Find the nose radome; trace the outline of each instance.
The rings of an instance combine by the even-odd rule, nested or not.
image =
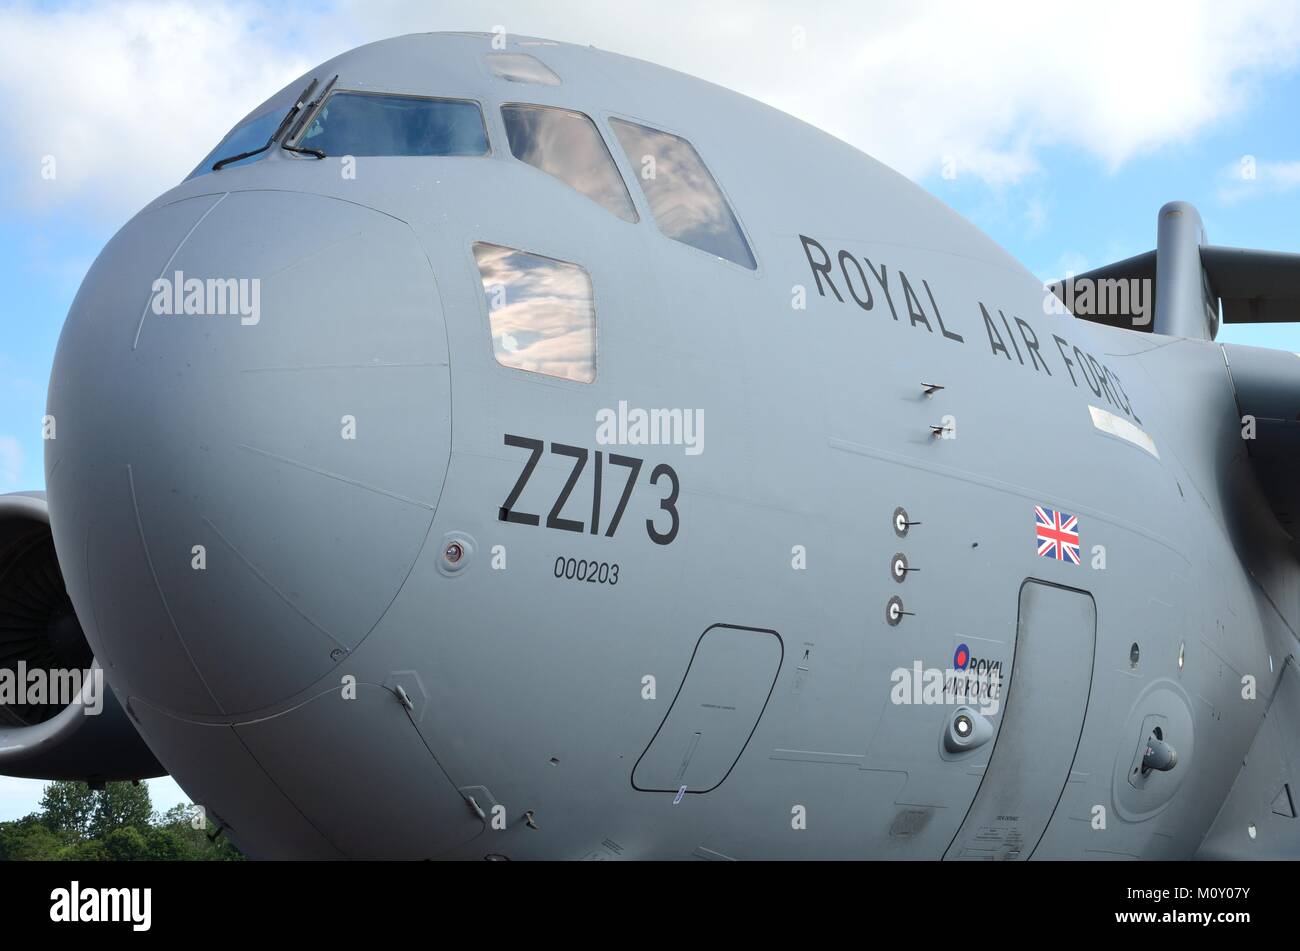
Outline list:
[[[115,685],[168,711],[204,715],[248,713],[291,697],[324,676],[367,636],[398,592],[425,542],[445,476],[450,446],[450,390],[445,328],[430,262],[407,224],[359,205],[309,194],[263,191],[204,196],[161,206],[129,222],[95,262],[73,305],[56,354],[48,403],[58,435],[47,443],[46,469],[53,531],[72,595],[94,649]]]

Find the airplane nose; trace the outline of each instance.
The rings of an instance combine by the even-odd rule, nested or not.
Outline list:
[[[398,593],[426,540],[445,476],[450,448],[450,388],[446,336],[434,275],[418,240],[406,223],[355,203],[300,192],[248,191],[193,197],[155,207],[134,218],[101,253],[74,301],[56,353],[48,400],[46,467],[52,527],[68,586],[95,653],[116,688],[177,714],[223,716],[260,710],[296,695],[328,673],[364,641]]]

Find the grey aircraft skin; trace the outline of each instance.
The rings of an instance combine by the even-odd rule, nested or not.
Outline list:
[[[1043,283],[935,197],[839,140],[746,97],[664,68],[591,48],[491,34],[408,35],[348,51],[290,84],[249,116],[281,115],[326,90],[463,100],[482,109],[487,155],[314,155],[279,147],[213,172],[221,151],[122,227],[90,269],[63,327],[49,387],[45,510],[38,495],[0,498],[0,525],[49,525],[70,604],[117,700],[104,713],[148,750],[58,757],[91,717],[0,730],[0,773],[116,777],[169,773],[241,849],[259,858],[950,859],[1295,858],[1300,552],[1291,534],[1300,356],[1214,342],[1219,312],[1291,319],[1300,269],[1284,255],[1214,253],[1190,205],[1162,209],[1156,251],[1113,272],[1154,277],[1153,333],[1047,311]],[[584,268],[594,309],[594,379],[567,378],[509,364],[513,338],[496,340],[484,253],[498,252],[508,303],[540,259]],[[654,171],[619,136],[639,127],[687,140],[717,185],[753,258],[719,256],[668,234],[698,208],[654,206]],[[515,157],[501,107],[547,105],[590,117],[626,188],[630,211]],[[261,281],[258,318],[157,313],[155,282],[175,275]],[[697,419],[697,444],[601,438],[601,413],[674,409]],[[993,673],[998,707],[919,701],[923,670]],[[1074,520],[1075,542],[1040,552],[1036,510]],[[540,60],[559,82],[497,75],[497,52]],[[538,272],[536,294],[553,303],[576,270]],[[1225,290],[1261,274],[1284,275],[1255,291]],[[1258,420],[1257,440],[1243,439],[1243,415]]]

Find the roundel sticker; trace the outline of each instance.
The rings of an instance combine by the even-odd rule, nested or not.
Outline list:
[[[953,656],[953,668],[957,670],[965,670],[969,665],[971,658],[969,648],[964,642],[957,646]]]

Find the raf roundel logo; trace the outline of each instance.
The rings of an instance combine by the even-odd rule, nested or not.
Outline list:
[[[969,665],[971,658],[969,649],[967,645],[963,643],[958,645],[954,653],[953,660],[953,668],[957,670],[965,670]]]

